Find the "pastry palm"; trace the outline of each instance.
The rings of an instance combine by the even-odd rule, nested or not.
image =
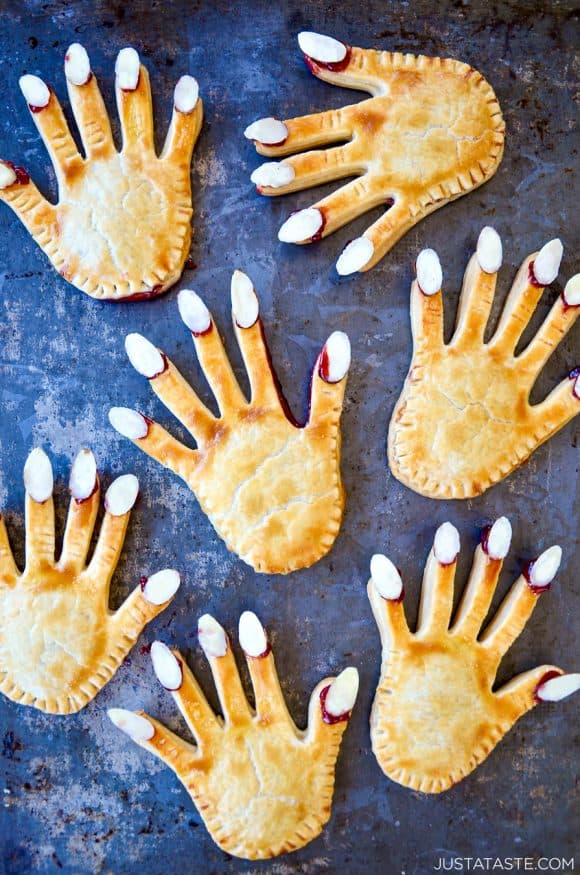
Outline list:
[[[530,564],[514,584],[483,633],[479,634],[491,603],[511,536],[509,522],[503,517],[487,532],[476,550],[470,578],[451,626],[454,580],[459,542],[458,532],[447,522],[438,531],[425,568],[417,629],[412,634],[405,619],[402,584],[398,572],[385,556],[373,556],[368,593],[374,615],[380,631],[383,651],[380,679],[371,714],[371,735],[374,754],[386,775],[401,784],[428,793],[442,792],[468,775],[484,760],[515,722],[542,699],[556,701],[580,687],[580,675],[564,675],[560,669],[546,664],[517,676],[494,691],[496,674],[502,658],[525,627],[541,592],[548,589],[560,563],[561,548],[552,547]]]
[[[304,427],[293,420],[273,372],[258,311],[258,301],[249,279],[237,270],[231,282],[235,329],[250,381],[251,399],[248,403],[236,379],[209,311],[195,293],[187,290],[180,293],[180,311],[193,336],[197,355],[218,402],[221,416],[215,418],[168,359],[140,335],[129,335],[126,348],[135,367],[150,380],[153,390],[186,427],[198,443],[194,451],[170,436],[161,426],[125,408],[112,408],[111,424],[152,457],[179,475],[196,495],[202,507],[229,548],[259,572],[284,573],[313,564],[330,549],[339,530],[343,512],[344,497],[340,474],[340,418],[350,354],[349,338],[337,331],[330,337],[313,369],[310,414]]]
[[[200,619],[199,634],[214,676],[224,720],[214,714],[182,656],[156,641],[151,651],[158,678],[171,692],[197,744],[191,745],[148,716],[113,708],[109,714],[114,723],[147,750],[155,754],[173,769],[191,796],[215,842],[227,853],[248,859],[267,858],[298,849],[317,837],[330,816],[335,768],[339,747],[358,689],[357,669],[347,668],[337,679],[327,678],[319,683],[311,695],[308,728],[303,732],[296,727],[286,707],[270,647],[258,619],[247,611],[240,620],[240,641],[245,651],[255,696],[255,713],[247,702],[230,645],[221,627],[208,614]],[[244,624],[254,636],[252,641],[245,640]]]
[[[291,216],[278,235],[284,242],[307,243],[328,235],[365,212],[382,205],[388,210],[359,238],[347,245],[336,266],[341,275],[371,269],[411,227],[427,214],[479,186],[494,174],[503,155],[504,121],[493,90],[480,73],[468,65],[454,60],[362,49],[313,34],[300,34],[299,39],[309,68],[316,77],[335,85],[370,92],[374,97],[352,106],[280,122],[274,119],[257,121],[246,130],[246,137],[255,140],[258,152],[269,157],[282,157],[298,151],[303,154],[257,168],[252,177],[262,195],[278,195],[348,177],[357,178],[313,205]],[[347,144],[324,150],[319,147],[343,141]]]
[[[447,345],[443,337],[443,300],[439,280],[433,293],[423,293],[418,276],[411,289],[411,314],[414,348],[410,370],[390,422],[388,448],[391,473],[413,490],[433,498],[464,498],[479,495],[528,459],[532,452],[580,412],[580,384],[574,371],[540,403],[531,406],[529,396],[545,363],[580,314],[579,276],[569,281],[532,341],[517,356],[514,351],[542,295],[544,285],[556,277],[561,255],[560,241],[550,241],[540,253],[532,254],[523,262],[506,301],[497,329],[489,341],[484,343],[484,334],[493,302],[499,260],[485,272],[479,261],[487,263],[483,251],[486,239],[492,238],[498,254],[502,248],[493,229],[485,229],[465,274],[454,335]],[[429,250],[431,260],[436,263],[436,255]],[[543,276],[543,283],[536,276],[535,269]]]
[[[55,93],[36,77],[24,76],[21,82],[35,122],[51,158],[57,177],[60,198],[55,206],[44,198],[25,172],[6,162],[0,164],[0,196],[14,211],[63,277],[94,298],[120,300],[138,299],[162,293],[179,279],[191,242],[191,211],[190,159],[202,122],[202,106],[195,80],[187,75],[176,86],[173,116],[161,156],[155,154],[151,95],[148,73],[133,49],[122,50],[117,61],[116,94],[123,138],[122,151],[116,150],[106,109],[96,80],[83,47],[71,45],[65,66],[70,101],[86,155],[80,155]]]
[[[88,450],[82,450],[75,462],[71,479],[71,500],[61,556],[55,562],[55,534],[51,463],[41,450],[34,450],[25,466],[26,500],[26,566],[22,573],[17,569],[10,548],[4,523],[0,518],[0,691],[14,701],[54,714],[70,714],[83,708],[112,677],[134,644],[145,625],[167,606],[179,585],[179,576],[173,571],[159,572],[141,583],[115,613],[108,609],[109,585],[121,552],[132,505],[137,496],[138,483],[134,475],[124,475],[111,484],[105,502],[106,510],[96,548],[88,566],[86,560],[99,506],[100,489],[93,456]]]

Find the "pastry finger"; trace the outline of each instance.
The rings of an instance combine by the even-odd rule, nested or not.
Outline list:
[[[529,563],[523,573],[513,585],[499,607],[494,617],[480,637],[480,642],[498,663],[522,631],[536,606],[539,596],[549,588],[560,566],[562,551],[560,547],[556,545],[546,550],[536,559]]]
[[[199,452],[189,448],[173,437],[159,424],[147,418],[137,411],[123,407],[112,407],[109,412],[109,420],[114,429],[123,436],[131,440],[142,450],[165,467],[169,468],[186,481],[199,459]]]
[[[25,506],[26,540],[26,568],[29,572],[35,567],[53,563],[55,556],[55,527],[53,497],[53,470],[49,459],[42,449],[34,448],[29,455],[24,466],[23,476],[26,493]]]
[[[403,605],[404,589],[399,572],[390,560],[382,554],[374,554],[370,562],[371,577],[367,586],[367,593],[373,614],[380,633],[383,652],[391,650],[396,651],[411,635],[407,622]]]
[[[89,159],[97,157],[106,158],[115,150],[109,118],[95,75],[91,71],[89,56],[83,46],[74,42],[67,50],[64,67],[70,103],[81,138],[86,157]]]
[[[58,246],[57,223],[57,215],[56,208],[43,197],[24,169],[9,162],[0,160],[0,199],[10,207],[41,247],[53,255],[57,255]],[[59,267],[63,265],[61,260]]]
[[[336,269],[339,275],[344,276],[352,274],[359,271],[363,272],[373,267],[417,221],[410,210],[407,200],[402,195],[394,194],[391,199],[384,195],[380,203],[391,204],[383,215],[370,226],[361,237],[356,238],[348,243],[343,250],[336,263]]]
[[[244,611],[240,617],[239,626],[239,640],[246,658],[254,692],[257,721],[269,724],[274,722],[292,724],[292,719],[288,711],[284,697],[280,686],[272,652],[266,633],[258,617],[252,611]]]
[[[497,277],[502,261],[502,246],[500,237],[492,227],[485,227],[479,235],[476,253],[472,256],[465,272],[457,313],[455,331],[451,342],[455,344],[460,343],[464,338],[467,343],[483,342],[486,328],[494,300]]]
[[[308,727],[306,735],[306,743],[332,745],[334,754],[338,754],[338,746],[350,718],[358,694],[359,684],[359,675],[357,669],[353,667],[347,667],[335,678],[326,678],[317,685],[311,696],[308,715]]]
[[[221,709],[226,724],[240,725],[246,723],[251,719],[252,715],[241,681],[231,645],[225,632],[221,625],[210,614],[204,614],[198,620],[198,639],[209,663],[220,702]]]
[[[531,370],[537,373],[541,370],[550,357],[561,340],[575,323],[580,313],[580,274],[576,274],[568,282],[562,292],[554,303],[549,313],[535,336],[518,358],[518,365],[525,370]]]
[[[534,312],[546,286],[552,283],[557,276],[563,252],[562,245],[558,238],[550,241],[538,252],[525,259],[519,271],[506,301],[496,330],[489,345],[512,353],[515,349],[518,342]]]
[[[119,708],[110,708],[107,712],[109,718],[113,724],[127,735],[137,744],[160,758],[181,777],[185,776],[198,755],[197,748],[186,742],[159,722],[142,711],[134,712]]]
[[[341,141],[349,140],[353,133],[353,107],[343,109],[331,110],[283,121],[272,117],[263,118],[254,122],[245,129],[244,136],[253,141],[259,154],[269,157],[280,157]]]
[[[318,78],[331,84],[368,92],[376,96],[387,92],[386,76],[393,67],[394,58],[400,59],[400,64],[404,67],[406,57],[412,66],[415,62],[413,56],[392,55],[391,53],[352,47],[335,38],[312,32],[303,32],[298,35],[298,42],[310,71]]]
[[[232,314],[236,336],[242,355],[250,383],[251,395],[251,403],[258,406],[278,406],[281,398],[281,390],[271,362],[265,339],[263,325],[259,315],[259,302],[249,276],[237,269],[232,276],[231,287]]]
[[[140,62],[138,53],[130,46],[119,51],[115,66],[115,87],[118,111],[121,124],[123,143],[123,151],[141,160],[143,156],[149,156],[154,150],[152,99],[148,72]]]
[[[93,453],[89,449],[84,449],[79,452],[72,466],[69,487],[71,496],[60,561],[59,565],[63,567],[68,566],[78,570],[84,566],[90,544],[99,507],[100,491],[96,463]]]
[[[65,179],[71,181],[81,170],[84,163],[70,132],[60,104],[54,92],[37,76],[26,74],[20,78],[19,83],[22,92],[28,104],[32,117],[45,145],[52,162],[60,187]]]
[[[448,629],[453,605],[453,595],[457,558],[460,548],[459,533],[451,523],[445,522],[437,529],[433,546],[426,563],[422,585],[417,626],[417,635],[424,637],[439,633]]]
[[[341,415],[346,385],[346,378],[351,364],[351,348],[349,338],[344,332],[336,331],[330,335],[314,365],[311,384],[310,413],[308,424],[316,428],[322,425],[338,425]]]
[[[443,331],[443,319],[442,272],[440,262],[436,252],[430,248],[420,251],[416,261],[416,280],[412,283],[411,292],[411,325],[414,348],[417,352],[428,351],[435,351],[442,348],[444,340]]]
[[[88,576],[106,579],[108,583],[117,565],[124,542],[131,511],[138,497],[139,487],[138,478],[131,474],[126,474],[118,477],[112,482],[106,493],[104,502],[105,508],[105,513],[94,553],[88,568]]]
[[[297,190],[301,190],[351,176],[357,176],[365,172],[365,163],[359,159],[359,151],[353,143],[334,148],[315,150],[291,157],[279,162],[268,162],[255,169],[251,176],[251,180],[256,186],[258,193],[269,196],[286,194]]]
[[[215,417],[199,399],[188,383],[164,354],[140,334],[133,333],[126,336],[125,347],[129,360],[137,372],[148,379],[153,390],[166,406],[186,427],[201,446],[207,443],[215,436],[217,426]],[[185,302],[181,295],[180,300],[182,310]]]
[[[463,637],[473,639],[477,637],[490,607],[494,595],[505,557],[509,550],[511,542],[511,525],[506,517],[501,517],[485,530],[480,543],[475,551],[473,563],[468,582],[464,590],[451,627],[451,633]]]
[[[171,162],[183,167],[189,177],[189,167],[194,147],[200,133],[203,119],[203,106],[199,94],[199,88],[196,79],[189,75],[184,75],[178,81],[175,87],[173,113],[163,149],[160,158]]]
[[[151,648],[151,656],[155,673],[161,684],[170,692],[195,739],[199,750],[203,752],[213,742],[219,744],[219,738],[222,732],[222,728],[215,714],[209,705],[201,688],[179,651],[170,649],[160,641],[155,641]]]
[[[278,240],[286,243],[305,244],[314,242],[327,236],[339,228],[384,202],[386,198],[382,191],[377,190],[373,185],[369,174],[365,174],[357,179],[348,183],[312,206],[290,214],[278,231]]]

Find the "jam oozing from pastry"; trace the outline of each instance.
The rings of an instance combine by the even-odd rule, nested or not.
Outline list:
[[[163,288],[161,284],[154,286],[151,290],[145,291],[137,292],[129,296],[120,299],[124,302],[133,302],[138,301],[147,300],[160,294]],[[113,298],[108,300],[114,300]]]
[[[139,584],[142,592],[143,592],[146,586],[148,581],[148,577],[144,575],[140,577]]]
[[[343,42],[346,50],[345,56],[341,61],[335,62],[325,62],[316,60],[308,55],[304,54],[305,61],[310,71],[315,75],[317,70],[325,69],[331,72],[342,72],[349,65],[351,57],[351,47]]]
[[[551,586],[551,582],[544,585],[538,585],[533,583],[531,578],[532,572],[536,559],[532,559],[525,566],[522,573],[526,580],[530,589],[534,594],[538,595],[548,590]]]
[[[536,703],[540,703],[544,701],[538,696],[538,691],[541,686],[548,681],[556,677],[560,677],[562,673],[552,670],[545,673],[540,680],[536,686],[534,690],[534,699]]]
[[[326,708],[326,699],[331,686],[330,684],[323,688],[319,696],[321,705],[322,717],[324,722],[331,725],[346,721],[351,717],[351,711],[347,711],[337,716],[329,713]]]
[[[298,422],[291,410],[282,388],[277,374],[273,366],[270,350],[264,332],[262,321],[258,317],[258,323],[267,357],[269,367],[272,378],[281,406],[288,421],[296,428],[304,428],[306,424]]]
[[[190,256],[186,260],[184,267],[185,270],[195,270],[197,267],[197,265]]]
[[[16,176],[16,182],[19,184],[28,184],[30,180],[29,174],[21,167],[18,166],[7,160],[3,163],[11,169],[12,169]]]

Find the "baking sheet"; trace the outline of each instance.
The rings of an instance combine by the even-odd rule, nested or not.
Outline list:
[[[571,2],[377,2],[155,2],[0,2],[1,155],[25,165],[45,193],[56,194],[54,173],[16,84],[22,72],[41,74],[67,103],[62,61],[70,41],[86,44],[114,121],[113,70],[117,50],[127,44],[137,47],[151,75],[159,145],[164,138],[175,80],[187,70],[199,79],[206,119],[193,159],[194,209],[193,269],[168,295],[152,302],[118,305],[94,302],[61,279],[7,208],[0,208],[0,498],[18,558],[24,554],[22,465],[31,446],[41,444],[52,454],[57,481],[56,502],[62,531],[69,465],[80,446],[93,447],[106,484],[120,472],[136,472],[143,488],[113,585],[112,602],[117,606],[142,574],[175,564],[185,581],[172,607],[151,624],[113,681],[81,714],[59,719],[0,700],[0,747],[4,794],[0,817],[1,871],[7,873],[140,873],[305,872],[427,873],[454,856],[575,856],[575,743],[579,698],[529,713],[472,776],[440,797],[423,797],[385,779],[370,750],[368,715],[379,672],[379,640],[365,594],[370,554],[387,551],[403,571],[411,617],[415,614],[422,568],[437,524],[450,518],[460,529],[463,547],[458,580],[463,581],[481,525],[504,513],[513,521],[514,539],[498,593],[505,592],[524,560],[555,541],[564,547],[563,570],[500,669],[500,680],[545,661],[578,668],[578,420],[538,450],[529,463],[477,500],[439,503],[414,495],[386,470],[386,427],[407,370],[411,348],[408,301],[414,258],[425,245],[437,249],[444,265],[446,316],[450,328],[464,269],[481,227],[491,222],[503,237],[505,258],[498,285],[502,299],[522,258],[558,234],[566,248],[559,279],[545,295],[535,325],[576,268],[578,191],[573,176],[578,144],[575,125],[577,19]],[[348,499],[343,529],[331,553],[312,568],[284,577],[259,576],[229,553],[185,486],[111,430],[106,415],[111,404],[134,405],[182,436],[178,424],[129,365],[122,346],[126,332],[138,330],[162,347],[208,399],[188,334],[177,314],[176,291],[193,286],[211,306],[239,374],[241,362],[230,326],[229,282],[234,267],[245,269],[255,282],[274,362],[295,413],[305,413],[308,375],[320,346],[333,329],[347,330],[353,343],[353,362],[343,420],[343,472]],[[248,177],[261,160],[241,134],[247,122],[271,113],[283,118],[342,105],[365,97],[320,83],[306,71],[294,38],[301,28],[332,34],[356,45],[455,57],[476,66],[496,89],[507,123],[506,154],[496,176],[482,188],[424,219],[373,271],[338,284],[331,268],[346,241],[360,234],[379,213],[366,216],[314,246],[294,248],[277,243],[276,231],[290,210],[313,203],[323,189],[272,199],[259,198]],[[320,838],[293,855],[259,864],[230,859],[213,844],[189,798],[171,771],[114,730],[104,713],[109,706],[142,707],[187,736],[172,702],[153,677],[146,646],[157,637],[182,649],[215,705],[217,701],[196,638],[196,619],[209,610],[233,633],[243,609],[256,610],[271,634],[284,691],[295,720],[304,722],[310,691],[321,677],[353,662],[361,671],[361,695],[339,757],[332,819]],[[537,387],[539,399],[578,362],[578,325],[551,359]]]

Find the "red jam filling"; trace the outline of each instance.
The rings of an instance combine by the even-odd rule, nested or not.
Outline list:
[[[148,581],[148,577],[144,575],[140,577],[139,584],[142,592],[143,592]]]
[[[331,72],[342,72],[349,65],[351,58],[351,47],[344,43],[346,50],[345,56],[341,61],[335,62],[325,62],[316,60],[308,55],[304,54],[305,61],[310,71],[314,74],[319,70],[327,70]]]
[[[351,711],[347,711],[340,715],[336,716],[329,713],[326,708],[326,700],[331,684],[323,688],[320,694],[320,698],[323,721],[328,724],[331,725],[346,721],[350,718]]]
[[[545,673],[540,680],[536,686],[534,690],[534,699],[537,703],[543,701],[538,694],[539,689],[543,684],[552,679],[556,677],[561,677],[560,672],[553,670]]]
[[[541,585],[541,586],[533,584],[531,578],[532,571],[536,561],[536,558],[528,562],[525,566],[523,570],[523,574],[527,582],[530,589],[534,594],[538,595],[548,590],[551,586],[551,582],[545,585]]]
[[[163,288],[163,285],[159,284],[147,291],[137,292],[129,296],[118,299],[107,299],[124,302],[132,302],[144,300],[147,300],[160,294]]]
[[[16,182],[19,184],[29,184],[30,178],[28,174],[23,168],[18,166],[7,160],[6,159],[3,163],[11,169],[12,169],[16,176]]]

